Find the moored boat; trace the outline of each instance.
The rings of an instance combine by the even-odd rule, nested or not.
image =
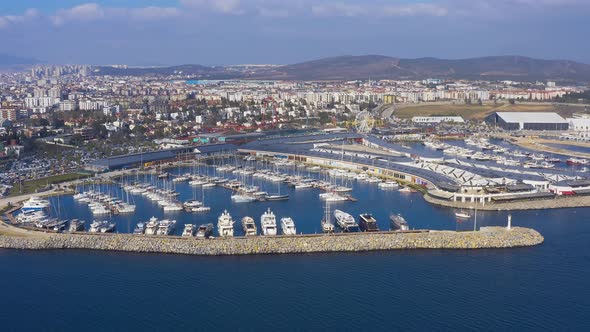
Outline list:
[[[409,230],[409,226],[407,222],[404,217],[400,214],[391,214],[390,217],[391,225],[391,229],[394,230],[405,231]]]
[[[376,220],[370,213],[364,213],[359,215],[359,227],[361,231],[366,232],[374,232],[379,231]]]

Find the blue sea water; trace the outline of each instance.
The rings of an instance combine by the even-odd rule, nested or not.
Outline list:
[[[589,208],[512,212],[514,225],[536,228],[545,236],[545,242],[537,247],[497,250],[417,250],[382,252],[228,257],[198,257],[174,255],[59,250],[35,252],[30,251],[0,250],[0,274],[2,282],[0,322],[3,331],[136,331],[249,330],[264,331],[289,330],[510,330],[527,331],[550,330],[583,330],[590,325],[587,309],[590,305],[590,237]],[[355,203],[344,203],[343,209],[355,214],[369,210],[377,216],[381,227],[386,228],[388,212],[401,212],[414,228],[467,229],[473,228],[473,221],[457,224],[452,211],[428,205],[418,194],[403,196],[396,192],[383,192],[373,185],[355,183],[353,194],[361,200]],[[220,192],[207,194],[214,209],[210,215],[199,217],[214,223],[221,209],[226,207],[238,218],[245,214],[257,217],[268,205],[279,215],[291,215],[302,232],[313,232],[319,224],[323,207],[315,191],[291,192],[291,201],[241,205],[233,205],[229,200],[230,193],[222,189],[212,189]],[[478,225],[505,225],[507,212],[478,212]],[[62,213],[84,216],[86,207],[61,198]],[[145,201],[135,218],[142,218],[162,212]],[[115,217],[120,231],[135,217]],[[175,217],[181,222],[194,221],[196,217],[183,213]],[[182,195],[192,195],[192,188],[177,186]]]

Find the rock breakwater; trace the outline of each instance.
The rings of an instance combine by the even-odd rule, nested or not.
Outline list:
[[[488,227],[476,232],[432,231],[417,233],[386,232],[369,234],[365,233],[330,235],[308,235],[284,237],[219,238],[203,240],[193,238],[136,236],[128,234],[53,234],[41,237],[22,237],[0,236],[0,248],[31,250],[78,249],[151,253],[161,253],[195,255],[231,255],[276,254],[331,252],[351,252],[408,249],[475,249],[523,247],[537,245],[544,241],[543,236],[533,229],[516,227],[510,230],[500,227]]]

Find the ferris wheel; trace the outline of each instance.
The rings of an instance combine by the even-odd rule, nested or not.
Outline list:
[[[373,128],[374,124],[374,120],[370,112],[366,111],[361,111],[363,112],[358,113],[355,119],[355,124],[357,132],[365,134],[370,132]]]

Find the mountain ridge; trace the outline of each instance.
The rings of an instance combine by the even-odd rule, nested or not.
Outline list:
[[[185,65],[155,68],[117,68],[99,65],[97,75],[128,76],[167,75],[181,74],[201,79],[258,79],[281,80],[353,80],[376,79],[422,79],[426,78],[498,80],[507,79],[530,80],[562,80],[590,82],[590,65],[569,60],[547,60],[515,55],[478,57],[461,59],[443,59],[431,57],[413,58],[402,58],[380,55],[363,55],[359,56],[344,55],[318,59],[280,66],[253,68],[239,70],[232,66],[219,66]]]

